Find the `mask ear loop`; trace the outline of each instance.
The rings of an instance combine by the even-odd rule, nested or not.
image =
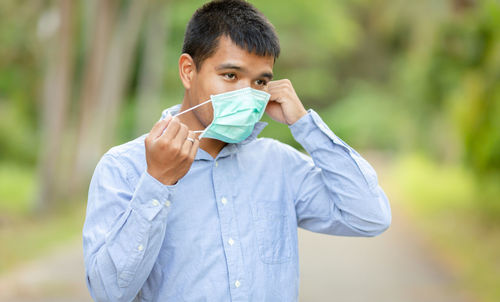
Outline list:
[[[208,103],[212,101],[211,99],[210,99],[206,101],[188,109],[182,112],[176,114],[176,115],[173,116],[176,117],[180,115],[190,111]],[[196,130],[191,132],[196,133],[202,133],[199,136],[200,139],[203,138],[203,134],[205,133],[206,129],[204,130]]]
[[[212,101],[211,99],[210,99],[206,101],[197,105],[186,110],[178,113],[172,117],[176,117],[180,115],[190,111],[199,107],[208,103]]]

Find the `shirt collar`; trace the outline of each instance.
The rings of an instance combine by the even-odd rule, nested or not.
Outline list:
[[[217,158],[228,156],[237,152],[240,145],[247,144],[256,139],[261,132],[268,124],[267,122],[263,122],[259,121],[255,125],[253,130],[249,137],[239,143],[234,144],[229,142],[221,151],[217,157]],[[162,111],[161,120],[166,118],[169,112],[173,116],[179,112],[182,104],[177,104]],[[196,155],[195,160],[200,159],[207,159],[212,160],[212,157],[208,153],[201,149],[199,149]]]

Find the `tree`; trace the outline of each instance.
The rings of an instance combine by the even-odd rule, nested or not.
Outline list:
[[[75,3],[71,0],[60,0],[56,13],[52,16],[59,25],[57,30],[57,34],[54,38],[54,43],[47,43],[47,65],[44,80],[45,78],[42,100],[42,116],[41,120],[42,138],[43,143],[42,147],[39,172],[40,178],[40,191],[37,197],[37,201],[36,206],[38,210],[47,210],[53,207],[56,199],[58,198],[58,180],[57,176],[59,175],[61,150],[63,146],[63,135],[67,120],[68,106],[70,99],[73,75],[74,60],[73,56]]]

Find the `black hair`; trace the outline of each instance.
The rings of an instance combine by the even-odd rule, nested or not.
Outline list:
[[[251,53],[254,53],[260,56],[272,56],[275,60],[279,57],[280,49],[279,40],[273,26],[262,13],[257,10],[254,6],[247,2],[242,0],[215,0],[205,4],[195,11],[188,24],[186,29],[182,51],[190,55],[194,60],[197,70],[199,70],[203,61],[215,53],[218,44],[219,38],[224,35],[229,37],[235,44]]]

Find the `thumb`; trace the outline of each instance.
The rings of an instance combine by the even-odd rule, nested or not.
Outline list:
[[[164,132],[169,123],[172,118],[172,116],[169,111],[164,119],[160,119],[153,127],[150,133],[151,137],[155,139],[162,135]]]

